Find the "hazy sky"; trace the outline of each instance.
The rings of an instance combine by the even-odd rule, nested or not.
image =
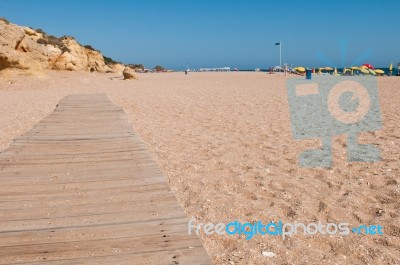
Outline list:
[[[90,44],[105,55],[126,63],[142,63],[151,68],[158,64],[174,69],[184,69],[187,62],[191,68],[228,66],[243,69],[266,68],[279,64],[279,46],[274,46],[276,42],[282,41],[282,61],[291,63],[295,66],[307,66],[311,67],[326,66],[341,67],[368,62],[380,67],[387,67],[392,62],[397,65],[400,60],[400,23],[399,19],[400,1],[395,0],[325,1],[320,0],[299,1],[204,0],[100,1],[71,0],[67,1],[27,0],[0,0],[0,15],[14,23],[42,29],[48,33],[57,36],[72,35],[82,44]]]

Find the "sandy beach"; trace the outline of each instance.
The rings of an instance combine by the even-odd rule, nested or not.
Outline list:
[[[302,150],[319,147],[319,140],[293,141],[291,133],[288,102],[285,85],[287,77],[253,72],[207,73],[181,73],[139,74],[139,80],[124,81],[121,77],[111,74],[60,71],[49,71],[39,75],[24,75],[17,72],[7,71],[0,75],[0,151],[5,150],[14,138],[26,132],[42,119],[51,113],[60,99],[70,94],[89,93],[106,93],[113,103],[124,108],[134,129],[145,142],[153,157],[157,161],[188,218],[195,218],[199,222],[226,223],[237,220],[244,222],[270,221],[305,222],[347,222],[353,225],[367,224],[381,224],[384,228],[384,235],[318,235],[312,236],[297,235],[283,240],[279,237],[258,235],[249,241],[243,236],[215,235],[207,236],[201,234],[201,240],[215,264],[400,264],[400,115],[399,102],[400,98],[399,77],[377,77],[383,126],[380,131],[362,133],[359,141],[378,145],[382,153],[382,161],[377,163],[349,163],[346,158],[346,138],[342,136],[333,138],[334,163],[332,169],[309,169],[298,167],[297,156]],[[262,251],[275,252],[275,257],[264,257]]]

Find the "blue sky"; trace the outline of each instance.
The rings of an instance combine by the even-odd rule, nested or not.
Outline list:
[[[158,64],[173,69],[184,69],[187,62],[191,68],[228,66],[243,69],[266,68],[279,64],[279,48],[273,44],[282,40],[282,61],[291,63],[295,66],[350,66],[354,64],[368,62],[380,67],[387,67],[392,62],[396,65],[400,60],[400,26],[398,13],[400,9],[400,1],[376,0],[350,1],[330,1],[312,0],[308,1],[218,0],[168,0],[136,1],[78,0],[60,1],[0,0],[0,15],[14,23],[42,29],[48,33],[57,36],[72,35],[82,44],[90,44],[105,55],[126,63],[142,63],[151,68]]]

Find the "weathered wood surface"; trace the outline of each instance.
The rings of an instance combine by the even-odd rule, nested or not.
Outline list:
[[[8,149],[0,153],[0,264],[34,264],[38,263],[59,264],[212,264],[199,239],[194,235],[187,235],[187,218],[176,200],[159,168],[150,155],[141,139],[135,135],[123,110],[115,105],[103,94],[71,95],[61,100],[54,112],[39,123],[26,134],[15,139]]]

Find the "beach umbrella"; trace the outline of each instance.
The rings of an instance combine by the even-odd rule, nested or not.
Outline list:
[[[384,71],[380,69],[375,69],[375,71],[374,69],[375,73],[380,74],[384,74]]]
[[[330,67],[325,67],[324,70],[330,71],[334,70]]]
[[[335,66],[334,73],[335,74],[339,73],[337,72],[337,68]]]
[[[362,65],[365,66],[369,69],[372,69],[373,71],[374,67],[374,66],[370,64],[367,63]]]
[[[293,69],[300,72],[304,72],[305,70],[305,68],[303,67],[297,67]]]
[[[392,71],[393,67],[392,62],[389,67],[389,71]]]
[[[369,69],[368,68],[369,73],[375,76],[376,74],[375,70]]]
[[[350,66],[351,71],[351,75],[353,75],[353,71],[358,70],[360,70],[360,68],[355,66],[351,67]]]
[[[370,72],[365,68],[360,68],[360,71],[364,74],[369,74]]]

